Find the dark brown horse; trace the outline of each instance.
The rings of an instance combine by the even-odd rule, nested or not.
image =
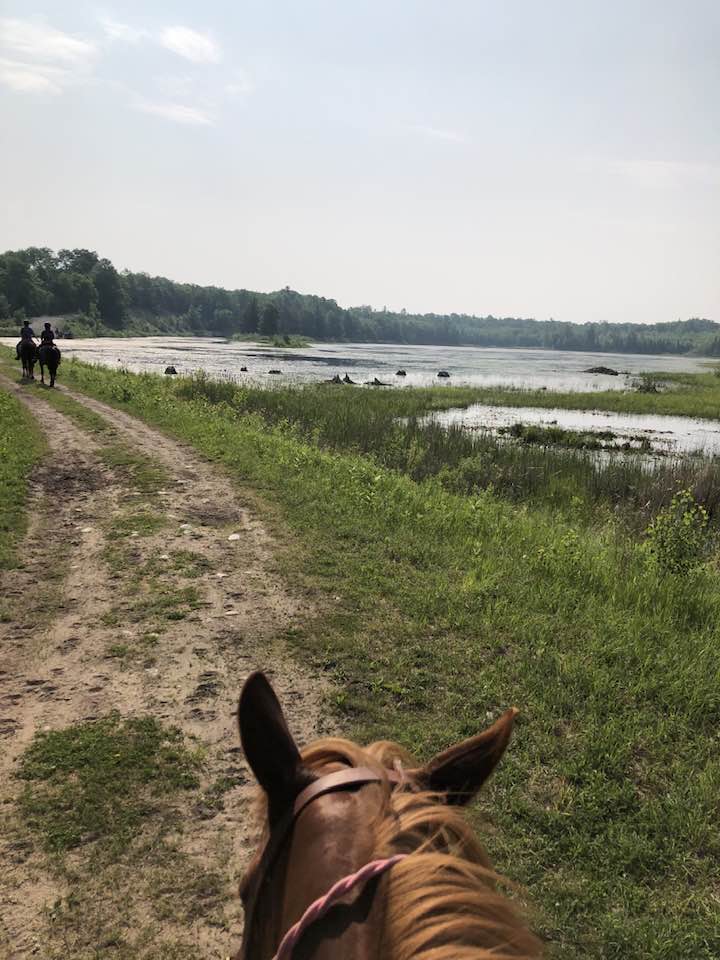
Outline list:
[[[49,387],[54,387],[57,370],[61,360],[61,351],[53,344],[41,344],[38,350],[38,357],[41,369],[41,382],[45,384],[45,368],[47,365],[50,379]]]
[[[508,899],[498,891],[498,878],[458,808],[470,801],[495,768],[509,741],[516,711],[509,710],[484,732],[445,751],[423,766],[416,766],[399,745],[380,741],[364,748],[342,739],[320,740],[300,753],[290,733],[277,698],[263,674],[255,673],[245,682],[239,705],[240,733],[246,757],[263,791],[264,838],[240,886],[246,914],[243,946],[237,960],[272,960],[285,937],[281,955],[297,960],[525,960],[541,956],[540,945]],[[326,903],[328,890],[340,880],[343,891],[377,863],[379,875],[339,897],[321,918],[302,923],[290,948],[286,934],[306,912]]]
[[[38,351],[34,341],[28,339],[24,339],[17,344],[17,356],[22,365],[22,377],[28,379],[34,379],[34,367],[38,357]]]

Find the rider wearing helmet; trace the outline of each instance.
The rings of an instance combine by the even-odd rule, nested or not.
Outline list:
[[[20,331],[20,336],[21,340],[34,340],[36,336],[28,320],[25,320],[22,327]]]
[[[25,320],[20,331],[20,340],[16,346],[16,355],[19,360],[20,358],[20,348],[23,343],[27,341],[28,342],[34,343],[36,336],[28,320]]]

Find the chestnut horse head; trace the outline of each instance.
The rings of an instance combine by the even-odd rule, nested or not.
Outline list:
[[[264,838],[240,886],[246,914],[243,944],[238,960],[273,960],[287,931],[339,881],[357,873],[370,862],[405,854],[382,875],[344,894],[322,917],[306,925],[292,950],[292,960],[500,960],[540,957],[540,946],[497,885],[499,879],[459,810],[473,798],[499,761],[509,741],[516,711],[508,710],[489,729],[441,753],[424,766],[416,766],[398,744],[380,741],[365,748],[341,739],[322,739],[300,752],[293,739],[276,696],[263,674],[254,672],[245,683],[239,703],[239,725],[245,756],[263,791]]]

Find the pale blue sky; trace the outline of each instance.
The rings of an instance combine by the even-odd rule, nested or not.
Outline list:
[[[335,298],[342,304],[562,319],[655,322],[700,315],[720,320],[720,0],[363,0],[298,0],[108,3],[1,0],[0,9],[0,108],[3,117],[1,249],[32,245],[91,247],[123,267],[188,281],[271,291],[285,285]]]

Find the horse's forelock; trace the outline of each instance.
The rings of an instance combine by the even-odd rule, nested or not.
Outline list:
[[[409,779],[385,795],[374,821],[368,824],[374,835],[373,859],[387,857],[399,852],[413,854],[394,867],[383,883],[385,901],[385,939],[387,960],[534,960],[542,955],[541,944],[530,931],[510,899],[498,891],[498,886],[513,887],[492,870],[487,855],[458,807],[446,804],[441,796],[421,789]],[[416,763],[398,743],[380,740],[364,748],[351,741],[337,738],[318,740],[301,751],[304,764],[319,773],[327,765],[367,766],[378,769],[412,769]],[[266,824],[267,811],[262,799],[259,806],[262,822]]]

